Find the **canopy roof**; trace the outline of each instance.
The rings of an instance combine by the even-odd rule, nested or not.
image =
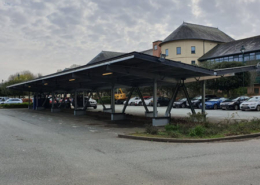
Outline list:
[[[186,81],[195,81],[200,78],[210,76],[224,75],[228,73],[234,73],[237,71],[241,72],[241,71],[255,70],[257,66],[248,66],[233,70],[229,68],[226,72],[225,69],[216,71],[203,68],[196,66],[170,60],[160,58],[137,52],[133,52],[125,54],[119,56],[89,64],[68,70],[48,75],[32,80],[25,82],[12,85],[7,88],[9,88],[23,91],[40,92],[63,91],[71,91],[83,89],[95,90],[98,89],[110,89],[113,85],[114,87],[151,86],[156,79],[160,85],[173,84],[186,79]]]
[[[160,45],[161,45],[164,43],[165,43],[178,40],[191,40],[189,39],[196,40],[206,40],[218,42],[223,43],[232,41],[235,40],[217,28],[205,26],[195,24],[185,23],[185,22],[174,31],[166,38],[163,41]]]

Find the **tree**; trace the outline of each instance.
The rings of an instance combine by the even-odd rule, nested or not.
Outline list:
[[[236,73],[235,76],[223,78],[220,78],[212,80],[208,80],[206,86],[207,84],[207,88],[213,90],[220,90],[227,94],[229,97],[229,92],[232,90],[236,89],[244,85],[244,87],[248,86],[250,83],[250,73],[248,72],[244,72],[244,74],[242,73]],[[225,68],[240,67],[246,65],[240,62],[220,62],[222,63],[218,63],[211,66],[211,69],[220,69]]]
[[[14,74],[9,76],[8,81],[2,84],[1,87],[1,94],[4,96],[10,96],[23,95],[26,93],[21,93],[23,92],[7,89],[6,87],[14,84],[19,83],[30,80],[34,79],[41,76],[41,74],[34,75],[34,74],[29,71],[23,71],[18,73],[18,72]]]

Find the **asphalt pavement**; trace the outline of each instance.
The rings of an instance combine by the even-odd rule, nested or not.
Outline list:
[[[256,139],[236,142],[201,143],[191,144],[160,143],[154,142],[123,139],[117,137],[118,133],[132,132],[143,128],[127,127],[118,127],[108,120],[104,119],[103,120],[88,116],[73,116],[72,112],[50,113],[50,110],[40,111],[36,111],[24,109],[16,109],[8,110],[0,109],[0,185],[7,185],[101,185],[125,185],[130,184],[137,185],[141,184],[202,185],[258,185],[260,181],[260,160],[259,156],[260,150],[260,140]]]

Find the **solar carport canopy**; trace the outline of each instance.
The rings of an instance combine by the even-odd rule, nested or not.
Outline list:
[[[191,81],[203,77],[211,76],[224,75],[228,73],[234,73],[256,69],[256,66],[248,66],[244,67],[219,70],[211,70],[192,65],[148,55],[136,52],[130,52],[132,53],[125,54],[105,60],[100,61],[75,68],[41,77],[33,80],[9,86],[8,88],[24,91],[39,92],[61,91],[65,91],[69,92],[74,90],[83,89],[95,90],[96,89],[109,89],[113,86],[116,87],[129,87],[138,86],[140,87],[153,85],[155,79],[159,85],[173,84],[182,80]]]

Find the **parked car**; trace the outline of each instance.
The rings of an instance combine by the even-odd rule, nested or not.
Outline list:
[[[194,97],[192,100],[191,98],[191,102],[194,108],[199,108],[199,106],[202,101],[202,96],[198,96]],[[218,96],[214,95],[205,95],[205,101],[206,101],[210,99],[215,98]],[[187,107],[191,107],[190,106],[188,102],[187,100],[186,105]]]
[[[220,108],[220,103],[228,99],[226,98],[222,97],[224,98],[216,98],[210,99],[205,102],[205,108],[208,109],[215,109],[215,110],[219,108]],[[202,103],[200,103],[199,108],[202,108]]]
[[[148,98],[150,99],[146,99],[144,100],[146,105],[151,106],[153,101],[153,97]]]
[[[139,97],[134,97],[130,99],[128,103],[128,105],[134,105],[135,100],[139,99]],[[122,103],[125,104],[127,102],[125,101]]]
[[[260,96],[254,96],[248,100],[243,102],[243,103],[240,104],[240,108],[242,111],[249,110],[255,110],[260,111]]]
[[[7,97],[0,97],[0,102],[4,102],[10,98]]]
[[[248,100],[250,98],[247,96],[239,96],[241,97],[234,98],[230,98],[220,103],[220,106],[222,110],[239,110],[240,108],[240,104],[243,102]]]
[[[0,104],[12,104],[23,103],[22,99],[15,98],[12,98],[8,99],[6,101],[2,102],[0,102]]]
[[[87,103],[87,107],[93,107],[95,110],[97,107],[97,101],[91,98],[85,97],[85,103]],[[78,107],[83,107],[83,98],[84,97],[80,96],[76,99],[78,99],[77,102]],[[71,103],[71,107],[73,110],[75,105],[74,98],[72,98],[70,99]]]
[[[138,106],[143,105],[141,98],[139,98],[134,101],[135,105],[140,105]],[[142,98],[144,99],[144,101],[151,98],[150,96],[146,96]]]
[[[185,108],[186,106],[186,104],[187,98],[182,98],[178,100],[173,103],[173,107],[176,108]]]
[[[168,105],[170,101],[170,99],[165,97],[158,97],[157,101],[157,105],[158,107],[163,106],[168,106]],[[153,99],[151,102],[151,106],[153,106]]]

